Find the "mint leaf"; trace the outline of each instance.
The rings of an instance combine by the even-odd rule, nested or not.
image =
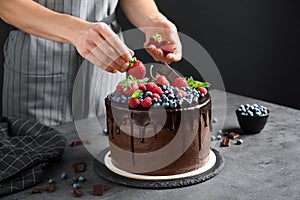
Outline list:
[[[202,82],[194,80],[193,77],[189,77],[187,80],[188,83],[190,87],[194,88],[195,89],[199,88],[200,87],[210,87],[210,83],[208,82]]]
[[[142,96],[143,95],[143,91],[141,90],[137,90],[132,94],[131,98],[138,98]]]

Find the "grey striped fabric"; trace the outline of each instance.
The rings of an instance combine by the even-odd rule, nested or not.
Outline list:
[[[5,118],[0,118],[0,197],[4,195],[23,190],[24,189],[30,187],[43,180],[43,176],[44,168],[51,163],[61,158],[67,143],[66,139],[59,133],[55,130],[51,128],[34,121],[11,118]]]
[[[118,81],[124,78],[124,74],[113,75],[98,69],[88,62],[83,62],[82,58],[77,52],[74,46],[69,44],[56,42],[30,35],[19,30],[12,30],[9,34],[4,46],[4,56],[5,60],[4,65],[3,102],[3,115],[6,116],[34,120],[46,125],[52,126],[68,122],[73,120],[72,109],[72,93],[73,85],[80,67],[84,63],[84,67],[90,72],[78,75],[84,77],[86,88],[91,88],[88,93],[89,97],[94,104],[90,105],[99,117],[105,111],[103,101],[108,92],[112,91]],[[99,21],[114,13],[118,0],[112,0],[37,0],[36,2],[52,10],[62,13],[64,13],[79,17],[82,19],[94,22]],[[111,25],[113,30],[120,31],[118,24],[114,21]],[[81,95],[87,95],[85,92]]]

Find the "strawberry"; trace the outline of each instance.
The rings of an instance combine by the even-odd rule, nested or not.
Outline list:
[[[149,40],[149,45],[153,45],[158,48],[160,47],[160,43],[162,42],[162,38],[161,35],[160,35],[157,33],[153,35]]]
[[[141,61],[137,60],[136,56],[135,58],[134,56],[133,58],[130,62],[130,67],[128,69],[129,74],[130,74],[136,78],[139,79],[143,79],[145,77],[146,73],[146,69],[144,65]]]
[[[151,97],[152,99],[155,98],[158,100],[160,99],[160,95],[156,93],[153,93]]]
[[[170,53],[174,53],[175,49],[175,48],[174,44],[166,44],[162,46],[159,48],[163,51],[164,55],[166,55]]]
[[[130,87],[127,87],[124,92],[125,95],[127,96],[131,96],[135,91],[139,89],[138,85],[136,83],[132,83],[131,82]]]
[[[123,90],[124,89],[124,85],[120,83],[119,83],[116,88],[118,91],[118,89]]]
[[[152,99],[149,97],[147,97],[143,99],[141,103],[141,104],[144,108],[148,108],[151,107],[152,103]]]
[[[156,87],[158,86],[153,82],[148,82],[146,86],[146,89],[149,91],[151,91]]]
[[[198,90],[199,91],[204,95],[208,94],[207,93],[207,89],[204,87],[199,87]]]
[[[152,89],[152,93],[155,93],[159,95],[160,96],[164,93],[162,89],[159,87],[155,87]]]
[[[181,77],[178,77],[172,81],[172,86],[180,88],[182,87],[186,87],[189,86],[189,85],[185,78]]]
[[[165,40],[163,40],[159,43],[159,47],[163,46],[168,44],[169,42]]]
[[[146,87],[144,83],[139,83],[141,84],[138,84],[140,90],[145,91],[146,91]]]
[[[135,98],[130,98],[129,103],[129,107],[131,108],[135,108],[139,106],[140,104],[140,103],[139,99]]]
[[[155,82],[157,85],[162,85],[160,86],[165,85],[169,85],[170,84],[166,77],[162,75],[158,75],[160,76],[157,76]]]

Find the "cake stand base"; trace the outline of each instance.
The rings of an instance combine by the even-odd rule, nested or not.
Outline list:
[[[95,172],[103,178],[115,183],[123,185],[132,187],[145,188],[174,188],[187,186],[197,184],[205,181],[215,176],[220,173],[224,165],[224,160],[220,153],[216,149],[212,148],[210,153],[209,162],[204,166],[194,171],[182,174],[166,176],[155,176],[139,175],[130,173],[117,168],[111,162],[110,158],[110,154],[109,147],[98,154],[98,159],[94,159],[94,168]]]

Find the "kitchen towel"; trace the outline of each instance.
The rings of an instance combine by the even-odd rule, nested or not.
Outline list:
[[[63,135],[54,129],[34,121],[2,117],[0,120],[0,197],[12,193],[20,191],[33,186],[43,180],[45,167],[51,163],[60,159],[64,151],[67,142]]]

